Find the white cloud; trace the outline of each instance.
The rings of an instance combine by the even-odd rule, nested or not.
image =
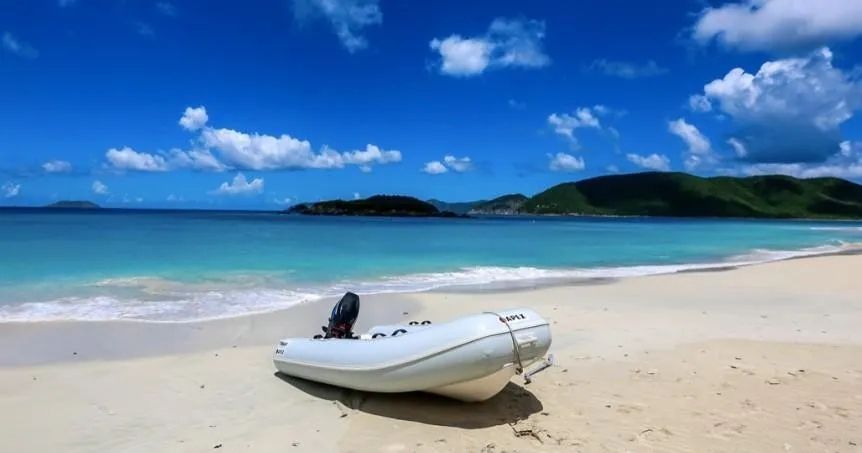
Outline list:
[[[727,140],[727,142],[733,150],[736,156],[740,158],[744,158],[747,157],[748,153],[744,143],[737,139],[732,137]]]
[[[43,170],[47,173],[67,173],[72,171],[72,165],[68,161],[58,160],[52,160],[42,164]]]
[[[710,141],[693,125],[687,122],[682,118],[668,122],[668,131],[677,136],[685,143],[687,148],[684,162],[685,168],[689,171],[693,171],[706,165],[714,164],[717,160],[712,150]]]
[[[629,161],[638,166],[644,168],[659,171],[670,171],[670,162],[667,156],[654,153],[647,156],[643,156],[631,153],[626,156]]]
[[[191,131],[195,131],[204,127],[208,121],[208,115],[205,107],[200,106],[198,107],[187,107],[184,112],[178,123],[185,129]]]
[[[736,3],[728,3],[716,8],[709,7],[703,10],[693,28],[692,35],[695,41],[705,45],[715,41],[726,47],[747,51],[779,51],[805,48],[809,49],[834,42],[853,39],[862,34],[862,2],[855,0],[746,0]]]
[[[439,54],[439,70],[442,74],[466,77],[478,75],[489,69],[512,67],[533,68],[543,67],[550,63],[550,59],[543,51],[542,44],[545,34],[545,22],[534,20],[495,18],[483,36],[465,38],[457,34],[441,39],[434,38],[429,44],[431,49]]]
[[[167,152],[149,153],[136,151],[130,147],[112,148],[106,152],[107,165],[113,169],[155,172],[189,169],[208,171],[222,171],[230,169],[249,170],[318,169],[334,169],[354,165],[364,172],[370,172],[373,166],[400,162],[403,156],[399,150],[386,150],[370,143],[363,149],[339,152],[324,145],[319,152],[313,151],[310,141],[298,139],[286,134],[278,136],[254,133],[248,133],[226,128],[215,128],[207,126],[208,116],[204,106],[186,109],[179,123],[184,129],[200,132],[193,142],[194,148],[187,151],[175,148]]]
[[[162,156],[142,152],[138,152],[129,147],[124,147],[120,149],[114,148],[109,149],[106,153],[106,158],[112,167],[119,170],[131,170],[151,172],[161,172],[169,169],[166,159]]]
[[[273,198],[272,202],[276,204],[285,206],[293,203],[293,199],[290,197],[286,197],[282,198]]]
[[[610,173],[619,173],[620,171],[619,167],[616,165],[611,164],[606,167],[606,171]]]
[[[579,171],[585,169],[585,163],[583,158],[573,156],[569,154],[561,152],[559,152],[553,155],[549,154],[549,169],[553,171],[560,171],[564,172]]]
[[[754,75],[741,68],[732,69],[723,78],[714,80],[705,85],[703,95],[713,106],[731,118],[739,130],[733,135],[747,150],[747,159],[756,162],[770,162],[777,163],[822,161],[834,153],[841,139],[840,126],[852,117],[855,111],[862,107],[862,85],[854,77],[832,66],[832,52],[824,47],[804,57],[780,59],[765,62]]]
[[[442,174],[448,172],[448,168],[444,164],[439,161],[431,161],[425,163],[421,171],[425,173],[433,175]]]
[[[4,198],[11,198],[16,197],[19,193],[22,185],[9,181],[0,186],[0,190],[2,190]]]
[[[456,172],[464,172],[469,171],[472,167],[472,162],[470,157],[466,156],[459,158],[452,155],[445,155],[443,161],[443,163],[449,168]]]
[[[400,162],[402,158],[400,151],[396,150],[381,150],[378,146],[371,144],[367,144],[365,150],[357,150],[346,152],[342,154],[343,160],[345,164],[358,165],[361,171],[369,173],[372,169],[371,164],[383,164]]]
[[[28,59],[34,59],[39,56],[39,52],[29,44],[20,40],[9,32],[4,32],[0,41],[3,49],[17,56]]]
[[[322,15],[328,19],[341,42],[350,53],[366,48],[368,44],[366,39],[362,34],[363,30],[369,26],[382,24],[383,16],[379,6],[379,0],[294,0],[294,14],[297,20],[302,21],[314,15]]]
[[[708,97],[698,94],[689,96],[689,107],[692,111],[699,112],[708,112],[712,110],[712,106],[711,102]]]
[[[346,165],[356,165],[366,171],[370,170],[371,165],[397,162],[401,161],[401,152],[396,150],[383,150],[374,145],[367,145],[364,150],[357,150],[341,153],[325,146],[320,152],[314,152],[309,141],[297,139],[285,134],[278,137],[269,135],[249,134],[229,129],[220,129],[204,128],[201,138],[205,146],[216,150],[226,163],[237,168],[257,170],[300,169],[304,168],[319,169],[342,168]]]
[[[669,71],[665,68],[660,66],[654,61],[650,60],[643,64],[633,62],[609,60],[605,59],[597,59],[592,62],[589,67],[590,70],[600,72],[605,75],[627,79],[631,79],[657,76],[665,74]]]
[[[671,133],[681,138],[686,145],[689,153],[701,155],[709,154],[711,151],[711,145],[709,140],[693,125],[687,122],[682,118],[668,122],[668,128]]]
[[[573,131],[580,128],[590,128],[601,129],[601,125],[599,119],[594,115],[592,110],[588,107],[582,107],[577,109],[572,115],[565,113],[560,114],[552,113],[547,119],[548,123],[553,129],[555,133],[565,137],[574,143],[578,142],[577,141]],[[598,106],[603,110],[605,106]]]
[[[164,1],[156,2],[156,9],[161,13],[167,16],[172,17],[177,17],[177,9],[172,3]]]
[[[212,193],[219,195],[228,195],[232,196],[237,195],[249,195],[258,194],[262,192],[264,188],[264,178],[256,178],[249,182],[246,178],[244,174],[238,172],[230,183],[224,182]]]
[[[228,168],[216,159],[208,149],[196,149],[185,151],[178,149],[173,149],[166,153],[156,154],[136,151],[128,146],[120,149],[112,148],[107,151],[105,156],[111,168],[118,170],[126,170],[148,172],[162,172],[180,169],[190,169],[208,171],[223,171]]]
[[[100,195],[104,195],[109,193],[108,187],[105,184],[98,180],[94,180],[91,186],[92,191],[96,194]]]
[[[354,192],[353,195],[353,199],[356,200],[360,199],[361,198],[360,193],[356,192]]]

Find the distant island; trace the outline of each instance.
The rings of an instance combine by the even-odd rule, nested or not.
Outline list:
[[[306,203],[295,205],[284,212],[291,214],[341,216],[381,216],[404,217],[458,217],[459,215],[449,211],[442,211],[429,203],[409,196],[376,195],[365,199],[353,200],[332,200],[313,203]]]
[[[50,208],[56,208],[79,209],[98,209],[101,207],[93,202],[87,201],[63,200],[45,206],[43,207]]]
[[[831,177],[803,179],[780,175],[741,177],[702,177],[676,172],[645,172],[604,176],[556,185],[531,197],[520,194],[509,194],[491,200],[451,203],[436,200],[422,201],[412,197],[380,195],[361,200],[335,200],[296,205],[286,212],[311,215],[329,215],[447,217],[467,215],[561,215],[777,218],[848,219],[862,218],[862,186],[846,180]]]

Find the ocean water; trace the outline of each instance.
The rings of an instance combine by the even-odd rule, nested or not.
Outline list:
[[[256,212],[85,210],[81,211],[0,209],[0,321],[133,319],[151,321],[185,321],[232,316],[282,308],[352,290],[359,293],[408,292],[455,286],[481,288],[675,272],[683,270],[762,262],[796,256],[835,252],[862,243],[862,222],[782,221],[558,217],[526,218],[430,219],[305,217]]]

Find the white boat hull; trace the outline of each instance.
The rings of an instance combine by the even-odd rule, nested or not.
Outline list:
[[[387,336],[371,339],[369,335],[363,335],[363,339],[318,339],[294,338],[282,340],[277,347],[273,358],[276,368],[284,374],[333,385],[365,391],[390,393],[399,392],[424,391],[467,401],[481,401],[492,397],[504,388],[511,378],[523,368],[542,359],[550,347],[551,335],[548,323],[530,309],[515,309],[494,313],[487,313],[463,317],[447,323],[428,326],[388,326],[372,328],[368,334],[389,332]],[[399,328],[408,331],[395,336],[390,334]]]

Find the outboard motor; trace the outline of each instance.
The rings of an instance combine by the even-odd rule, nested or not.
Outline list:
[[[358,296],[351,292],[347,292],[333,308],[329,319],[329,323],[328,327],[324,326],[323,330],[325,334],[324,338],[333,338],[348,339],[355,338],[352,331],[360,310],[360,300]]]

